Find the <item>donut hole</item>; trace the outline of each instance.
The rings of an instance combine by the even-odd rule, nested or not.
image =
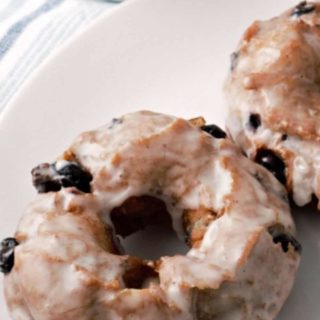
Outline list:
[[[111,210],[111,218],[116,234],[121,237],[120,242],[126,254],[150,260],[157,260],[163,256],[173,256],[177,254],[186,254],[190,248],[182,241],[178,237],[172,226],[172,219],[163,200],[150,196],[145,195],[138,197],[132,197],[128,199],[120,206]]]
[[[157,260],[164,256],[173,256],[179,254],[184,255],[191,249],[188,245],[178,238],[176,234],[172,228],[168,228],[163,226],[148,226],[147,228],[131,235],[121,241],[122,246],[124,247],[126,253],[133,256],[137,256],[144,259],[153,260]]]

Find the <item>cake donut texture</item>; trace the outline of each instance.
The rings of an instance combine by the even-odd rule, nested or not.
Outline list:
[[[288,189],[292,193],[294,201],[299,205],[304,205],[311,201],[313,194],[320,200],[320,93],[319,89],[320,73],[320,3],[303,2],[281,15],[268,21],[256,21],[248,28],[240,42],[236,51],[232,55],[231,70],[226,85],[226,94],[229,111],[227,127],[232,137],[248,156],[268,168]]]
[[[5,296],[13,320],[140,320],[173,319],[177,320],[240,319],[274,319],[291,290],[300,258],[300,245],[294,237],[295,229],[289,210],[285,188],[265,169],[245,158],[217,126],[197,127],[188,121],[170,116],[144,111],[123,116],[96,130],[81,134],[54,164],[43,164],[33,170],[34,183],[41,194],[29,205],[21,220],[14,239],[2,241],[0,261],[10,260],[5,267]],[[120,239],[153,223],[160,223],[172,226],[181,239],[185,239],[190,248],[186,255],[165,256],[156,261],[149,261],[126,255],[121,246]]]

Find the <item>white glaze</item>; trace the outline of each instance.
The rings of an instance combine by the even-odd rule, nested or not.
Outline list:
[[[39,196],[28,208],[20,223],[16,236],[21,243],[16,249],[16,265],[6,279],[6,294],[8,305],[15,320],[40,320],[77,319],[89,320],[140,319],[176,319],[180,320],[202,319],[195,304],[199,303],[193,288],[209,288],[213,306],[222,296],[244,301],[246,308],[243,319],[270,319],[275,317],[290,291],[299,262],[299,255],[292,250],[286,254],[273,241],[266,228],[275,224],[282,224],[287,233],[294,234],[295,230],[288,206],[284,199],[285,190],[267,171],[246,159],[228,139],[215,139],[184,120],[144,111],[127,115],[111,125],[80,135],[69,149],[60,159],[78,162],[92,174],[92,194],[84,194],[71,188]],[[185,256],[161,257],[158,268],[160,283],[149,282],[149,286],[141,291],[125,288],[122,278],[129,257],[111,254],[114,234],[105,232],[105,225],[111,226],[110,212],[131,196],[150,195],[164,200],[170,212],[176,232],[183,236],[181,216],[184,211],[205,208],[216,213],[218,218],[209,225],[199,246],[192,248]],[[22,306],[32,314],[32,318],[15,316]],[[269,262],[257,268],[265,249]],[[227,316],[229,308],[228,304],[219,311],[222,319]],[[255,285],[239,290],[249,278]],[[259,293],[263,303],[252,298]],[[17,285],[21,288],[21,292],[14,292]],[[89,153],[93,150],[99,150],[99,153]],[[259,174],[259,181],[254,177]],[[271,270],[278,270],[274,275]]]

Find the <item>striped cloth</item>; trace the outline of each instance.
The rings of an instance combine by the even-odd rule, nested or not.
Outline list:
[[[121,0],[105,1],[107,0],[0,0],[0,112],[4,109],[17,91],[30,75],[47,56],[73,35],[84,29],[88,23],[106,11],[117,5]]]

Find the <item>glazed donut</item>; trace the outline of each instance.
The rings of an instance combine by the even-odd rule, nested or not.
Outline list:
[[[227,127],[232,137],[248,156],[269,169],[290,191],[296,204],[301,206],[310,202],[314,194],[320,200],[320,93],[319,89],[320,73],[320,3],[302,2],[300,4],[281,15],[268,21],[254,22],[245,33],[236,51],[232,56],[231,71],[226,84],[226,94],[229,111]]]
[[[4,240],[0,249],[0,258],[5,276],[5,296],[13,320],[116,320],[173,319],[177,320],[238,319],[274,319],[290,292],[299,263],[301,246],[294,237],[295,229],[289,210],[285,188],[265,169],[245,158],[217,126],[205,125],[198,127],[186,120],[146,111],[141,111],[123,116],[96,130],[81,134],[66,152],[53,164],[43,164],[33,170],[33,182],[41,194],[28,207],[21,220],[14,239]],[[156,261],[148,261],[125,255],[119,239],[154,223],[172,225],[180,238],[185,239],[190,248],[186,255],[165,256]]]

